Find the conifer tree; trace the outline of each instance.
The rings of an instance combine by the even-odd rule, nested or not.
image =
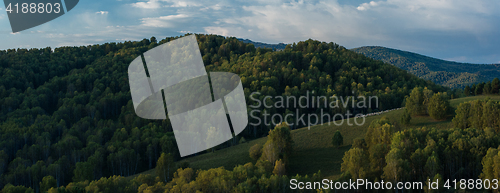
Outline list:
[[[340,131],[337,130],[332,138],[332,142],[333,146],[338,148],[339,147],[343,145],[343,138],[340,132]]]

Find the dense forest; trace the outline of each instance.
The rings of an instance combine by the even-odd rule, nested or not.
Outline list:
[[[452,119],[453,127],[446,129],[439,129],[422,127],[397,131],[391,121],[385,118],[379,119],[372,122],[364,138],[357,140],[349,151],[345,152],[342,165],[343,174],[340,180],[356,179],[360,178],[375,181],[384,180],[388,182],[426,182],[430,180],[435,181],[439,178],[439,192],[462,190],[471,191],[477,189],[498,189],[498,150],[500,143],[500,138],[498,134],[500,130],[500,102],[487,99],[462,103],[458,106]],[[407,100],[406,107],[414,110],[420,108],[410,105]],[[409,97],[419,96],[418,89],[416,89]],[[425,183],[423,189],[427,191],[432,191]],[[422,106],[422,110],[425,114],[426,108]]]
[[[352,49],[355,52],[363,54],[368,57],[394,65],[411,73],[421,78],[435,82],[435,83],[453,88],[463,88],[468,85],[481,83],[482,82],[490,81],[500,75],[500,64],[475,64],[452,62],[429,57],[409,52],[377,46],[366,46],[363,47]]]
[[[146,51],[178,37],[169,37],[160,41],[154,37],[140,41],[85,46],[36,49],[12,49],[0,51],[0,188],[12,188],[31,187],[36,193],[46,189],[48,183],[53,183],[57,186],[73,185],[112,176],[128,176],[157,167],[158,160],[168,154],[173,161],[181,160],[169,120],[152,121],[139,118],[135,114],[129,90],[127,68],[131,61]],[[264,48],[258,48],[233,38],[211,35],[196,35],[207,71],[224,71],[236,73],[241,77],[248,105],[252,105],[249,95],[253,92],[261,92],[260,101],[265,96],[302,96],[311,91],[322,96],[378,96],[379,103],[363,109],[340,108],[332,109],[330,113],[344,113],[348,110],[363,113],[373,112],[400,107],[414,87],[424,87],[435,92],[445,92],[449,89],[417,77],[392,65],[377,61],[356,53],[336,44],[309,40],[287,45],[284,50],[276,51]],[[249,139],[265,136],[275,127],[262,124],[258,126],[249,126],[237,137]],[[247,166],[247,171],[260,170],[254,173],[256,177],[273,170]],[[283,114],[297,109],[279,109],[271,108],[265,110]],[[232,140],[220,145],[216,149],[235,145],[239,140]],[[299,110],[302,112],[318,112],[321,107]],[[108,180],[119,180],[111,183],[119,183],[120,177],[113,177]]]

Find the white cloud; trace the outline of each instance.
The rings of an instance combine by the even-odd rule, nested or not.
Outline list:
[[[35,31],[30,31],[31,34],[40,33],[44,33],[46,32],[41,30],[37,30]]]
[[[204,28],[207,33],[220,33],[232,36],[251,38],[258,41],[283,42],[291,42],[303,40],[311,38],[323,41],[334,41],[345,40],[343,41],[369,38],[370,39],[382,39],[387,38],[383,35],[366,31],[365,27],[374,26],[370,20],[363,18],[353,6],[342,6],[335,2],[320,2],[315,4],[298,1],[300,2],[283,3],[279,4],[273,3],[261,5],[249,6],[243,6],[242,12],[247,12],[251,13],[246,16],[240,17],[228,17],[225,19],[218,19],[219,24],[212,26],[208,26]]]
[[[386,19],[385,25],[396,22],[399,28],[419,29],[442,30],[460,30],[472,33],[477,33],[481,31],[490,30],[491,26],[489,22],[486,18],[493,15],[499,16],[497,10],[500,5],[499,1],[479,0],[472,3],[466,0],[414,0],[410,1],[404,0],[388,0],[383,1],[364,3],[358,6],[356,10],[365,11],[369,11],[363,16],[366,18],[382,18]]]
[[[217,11],[222,9],[224,7],[222,6],[221,5],[217,3],[217,4],[210,6],[206,6],[200,9],[200,10],[205,11],[203,10],[208,10],[210,9],[215,10]]]
[[[166,28],[173,27],[182,20],[179,19],[188,18],[189,16],[185,14],[178,14],[176,15],[172,15],[156,17],[146,18],[142,18],[142,25],[152,27],[161,27]]]
[[[378,5],[378,3],[373,1],[372,1],[368,3],[364,3],[357,7],[357,10],[363,11],[369,9],[370,7],[374,7]]]
[[[134,3],[131,5],[138,8],[149,9],[154,9],[161,8],[161,5],[158,0],[150,0],[146,2],[140,2]]]
[[[182,8],[189,7],[195,7],[202,6],[201,2],[190,1],[180,0],[149,0],[145,2],[142,1],[140,2],[133,3],[132,6],[140,8],[149,9],[158,9],[164,7]],[[169,4],[167,5],[162,5],[164,4]]]
[[[216,27],[205,27],[204,29],[207,34],[216,34],[224,36],[230,36],[229,30],[228,28]]]
[[[106,15],[107,15],[107,11],[101,11],[99,12],[84,12],[78,15],[77,19],[76,19],[72,21],[70,25],[75,26],[81,27],[98,30],[103,28],[106,26],[110,25],[110,23]],[[104,12],[106,13],[101,13]]]
[[[398,38],[409,38],[408,36],[422,30],[435,33],[444,33],[455,32],[475,34],[479,39],[483,32],[494,30],[493,19],[500,16],[496,11],[500,6],[500,1],[479,0],[474,3],[464,0],[415,0],[411,1],[399,0],[371,1],[357,6],[341,5],[336,1],[322,1],[318,2],[298,1],[286,2],[285,1],[260,1],[259,5],[243,6],[241,12],[230,13],[218,18],[216,22],[202,28],[208,33],[219,32],[234,36],[253,37],[262,40],[269,40],[289,42],[311,38],[327,41],[333,41],[353,45],[359,45],[374,44],[391,41],[396,42]],[[247,12],[251,15],[242,15],[242,12]],[[206,6],[203,10],[208,10],[210,6]],[[399,37],[392,35],[397,33]],[[214,7],[221,4],[215,4]]]
[[[449,61],[461,62],[465,62],[469,59],[465,56],[456,56],[458,57],[448,58],[443,59]]]
[[[202,6],[198,3],[186,1],[177,1],[173,0],[175,1],[170,0],[169,2],[168,0],[166,1],[171,3],[173,4],[169,6],[172,7],[189,7],[194,6],[192,7],[200,6]]]
[[[138,40],[142,39],[144,34],[140,33],[145,29],[138,26],[130,26],[126,27],[122,26],[106,26],[95,32],[94,29],[86,29],[74,34],[66,33],[48,33],[43,35],[43,38],[46,39],[51,40],[55,47],[65,46],[86,45],[97,44],[101,44],[105,42],[118,41],[123,41]]]

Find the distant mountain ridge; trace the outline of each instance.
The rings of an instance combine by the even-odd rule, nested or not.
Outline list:
[[[285,49],[285,48],[287,44],[282,43],[274,44],[270,44],[259,42],[255,42],[251,40],[247,39],[238,38],[238,40],[239,40],[245,43],[249,43],[253,44],[256,48],[270,48],[274,50],[281,50]]]
[[[495,78],[500,76],[500,64],[478,64],[462,63],[442,60],[406,51],[376,46],[366,46],[352,49],[350,50],[364,55],[368,57],[388,63],[407,71],[417,76],[434,82],[441,85],[453,88],[460,88],[477,83],[490,81]]]

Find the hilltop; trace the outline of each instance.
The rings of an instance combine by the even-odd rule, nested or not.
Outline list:
[[[426,56],[415,53],[394,49],[377,46],[366,46],[352,49],[351,50],[357,53],[360,53],[368,57],[388,63],[407,71],[421,78],[433,81],[434,83],[453,88],[460,88],[477,83],[486,82],[500,76],[500,64],[478,64],[462,63],[447,61]]]

